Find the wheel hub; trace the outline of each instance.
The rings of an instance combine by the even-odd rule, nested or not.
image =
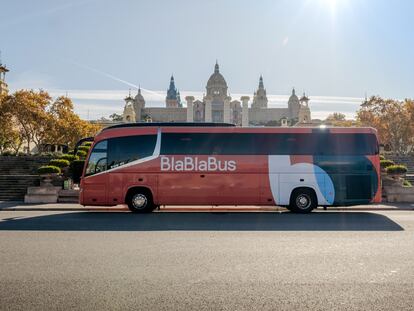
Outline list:
[[[297,206],[301,209],[306,209],[310,206],[311,202],[310,197],[304,194],[302,194],[297,197],[296,202]]]
[[[147,199],[145,195],[141,194],[136,194],[132,199],[132,203],[133,207],[137,209],[141,209],[145,207],[147,204]]]

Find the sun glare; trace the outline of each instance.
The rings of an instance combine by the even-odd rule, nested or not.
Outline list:
[[[348,2],[347,0],[319,0],[322,6],[328,7],[332,12],[334,12],[340,7],[338,6],[342,6]]]

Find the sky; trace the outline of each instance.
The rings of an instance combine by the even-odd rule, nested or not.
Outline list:
[[[383,97],[401,99],[414,97],[414,0],[210,0],[179,0],[173,1],[147,0],[35,0],[0,0],[0,40],[1,60],[10,70],[6,78],[11,90],[43,88],[55,96],[68,94],[74,101],[76,110],[84,119],[95,119],[116,112],[121,114],[129,88],[136,94],[136,87],[140,84],[148,106],[163,106],[171,73],[183,97],[193,95],[200,100],[217,59],[229,87],[230,96],[235,100],[244,95],[252,96],[262,73],[269,98],[269,107],[284,107],[294,86],[299,94],[305,91],[311,100],[310,105],[313,118],[323,118],[333,112],[342,112],[352,119],[364,96],[378,95]]]

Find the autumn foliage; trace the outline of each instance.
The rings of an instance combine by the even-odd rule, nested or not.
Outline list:
[[[357,113],[357,121],[363,126],[370,126],[376,128],[378,132],[380,143],[388,147],[392,152],[398,154],[406,154],[414,151],[414,101],[407,99],[403,101],[382,98],[373,96],[362,104],[360,109]]]
[[[66,145],[73,148],[77,141],[84,137],[93,136],[99,131],[100,127],[83,120],[75,113],[72,101],[66,97],[59,97],[54,101],[46,91],[20,90],[12,94],[0,98],[0,151],[9,150],[16,152],[23,146],[27,146],[27,152],[29,152],[31,143],[35,145],[38,151],[42,153],[42,147],[46,144],[57,144]]]

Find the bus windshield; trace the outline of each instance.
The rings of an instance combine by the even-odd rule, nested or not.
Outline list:
[[[86,176],[95,174],[106,170],[107,168],[107,140],[104,140],[95,145],[89,159],[85,174]]]

